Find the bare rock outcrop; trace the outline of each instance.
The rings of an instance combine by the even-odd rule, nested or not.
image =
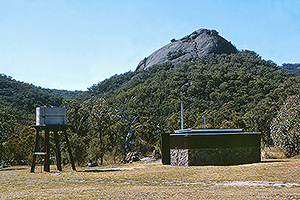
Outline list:
[[[213,54],[220,54],[225,53],[229,54],[238,52],[237,50],[232,44],[222,37],[218,35],[218,32],[214,30],[200,29],[178,40],[172,39],[170,43],[156,51],[149,56],[143,59],[137,66],[136,71],[141,71],[147,69],[152,66],[157,64],[161,64],[166,62],[170,62],[175,65],[183,61],[187,61],[203,57],[207,57]]]

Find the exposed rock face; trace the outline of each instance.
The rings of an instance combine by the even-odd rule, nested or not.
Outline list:
[[[147,69],[152,66],[156,64],[161,64],[167,62],[171,62],[174,66],[182,61],[186,61],[203,57],[209,56],[213,54],[220,54],[225,53],[229,54],[237,52],[237,49],[229,42],[225,39],[218,35],[218,32],[214,30],[200,29],[195,31],[191,34],[184,37],[178,40],[172,39],[170,43],[158,50],[153,53],[149,56],[142,60],[137,66],[136,71],[139,71]]]

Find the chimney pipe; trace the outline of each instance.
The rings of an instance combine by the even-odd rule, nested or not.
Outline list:
[[[183,126],[184,122],[184,118],[183,109],[183,105],[181,102],[181,128],[183,131],[184,128],[184,124]]]

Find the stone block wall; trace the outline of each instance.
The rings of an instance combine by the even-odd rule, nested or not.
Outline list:
[[[188,166],[189,162],[189,150],[187,149],[170,149],[170,161],[171,165],[177,165]]]
[[[224,148],[210,148],[188,149],[170,149],[170,161],[171,165],[193,166],[202,165],[223,165],[242,164],[249,163],[260,162],[260,148],[254,147],[228,147]]]

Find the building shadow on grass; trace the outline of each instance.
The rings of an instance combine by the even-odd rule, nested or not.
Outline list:
[[[289,160],[279,159],[265,159],[260,162],[261,163],[276,163],[279,162],[277,163],[284,162],[291,162]]]

